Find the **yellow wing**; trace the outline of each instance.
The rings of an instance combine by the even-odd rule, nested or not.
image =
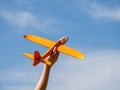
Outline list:
[[[60,45],[58,48],[58,52],[59,51],[63,53],[71,56],[79,59],[84,59],[85,55],[84,57],[84,54],[74,49],[64,45]]]
[[[24,35],[24,39],[25,38],[31,41],[41,45],[45,46],[49,48],[53,46],[55,43],[55,42],[44,38],[32,35],[26,34],[28,35]]]
[[[34,56],[32,54],[28,53],[23,53],[23,55],[33,60],[34,60]],[[46,60],[44,60],[45,63],[49,65],[53,64],[49,61],[47,60]]]
[[[24,38],[25,38],[38,44],[45,46],[49,48],[53,46],[56,42],[50,40],[40,37],[32,35],[27,35],[29,34],[25,35],[24,34]],[[74,57],[80,59],[84,59],[85,55],[84,57],[84,54],[74,49],[64,45],[60,45],[58,48],[58,52],[59,51],[63,53]],[[31,57],[29,54],[28,57]]]
[[[23,53],[23,55],[33,60],[34,60],[34,56],[32,54],[28,53]]]

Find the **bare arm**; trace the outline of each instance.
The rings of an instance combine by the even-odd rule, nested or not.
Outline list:
[[[49,66],[45,64],[44,65],[43,71],[39,81],[38,82],[36,88],[35,86],[35,90],[46,90],[47,85],[48,81],[51,68],[53,65],[57,60],[58,56],[59,56],[59,52],[56,51],[55,54],[53,52],[49,60],[50,62],[51,60],[52,64],[51,66]]]
[[[36,87],[35,90],[46,90],[47,85],[50,72],[50,69],[52,68],[48,67],[46,66],[48,65],[44,65],[44,68],[41,76],[39,81],[38,82]]]

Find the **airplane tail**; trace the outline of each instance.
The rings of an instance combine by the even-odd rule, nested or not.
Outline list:
[[[33,66],[35,66],[41,62],[48,64],[46,65],[51,65],[51,62],[47,60],[42,60],[42,58],[39,52],[40,51],[34,51],[34,57]]]
[[[34,51],[34,57],[33,66],[35,66],[41,62],[41,56],[39,52],[40,51]]]

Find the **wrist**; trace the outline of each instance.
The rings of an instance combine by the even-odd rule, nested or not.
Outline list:
[[[46,64],[44,64],[44,68],[48,69],[49,71],[51,68],[51,66]]]

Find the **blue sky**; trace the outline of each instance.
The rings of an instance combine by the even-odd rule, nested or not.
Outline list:
[[[0,0],[0,32],[1,36],[0,41],[0,62],[1,60],[0,67],[0,90],[33,90],[41,74],[43,68],[43,64],[41,64],[36,67],[32,67],[32,61],[22,55],[23,52],[28,52],[33,53],[35,49],[43,53],[47,50],[47,48],[28,41],[23,38],[23,34],[31,34],[41,36],[49,39],[55,41],[63,36],[68,35],[69,39],[66,45],[76,49],[84,53],[86,57],[85,60],[81,61],[69,56],[61,54],[57,62],[52,69],[47,90],[120,90],[119,82],[120,84],[120,24],[120,1],[118,0],[58,0],[26,0]]]

